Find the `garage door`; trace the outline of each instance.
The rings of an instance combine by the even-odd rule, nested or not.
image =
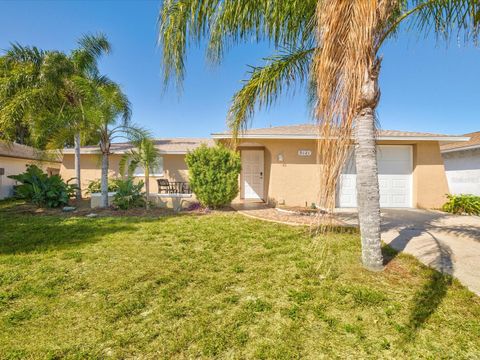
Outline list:
[[[411,197],[412,157],[412,147],[409,145],[380,145],[377,149],[377,159],[379,175],[380,197],[380,207],[393,208],[411,207]],[[356,194],[356,172],[353,156],[348,162],[341,176],[337,200],[337,206],[342,207],[357,207]]]

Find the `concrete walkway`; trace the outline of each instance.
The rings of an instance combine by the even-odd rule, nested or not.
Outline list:
[[[450,215],[442,212],[411,209],[389,209],[382,211],[382,240],[397,250],[413,255],[419,259],[422,263],[454,276],[460,280],[463,284],[478,295],[480,295],[480,217],[474,216],[464,216]],[[356,214],[346,212],[339,215],[344,221],[352,225],[357,225]]]

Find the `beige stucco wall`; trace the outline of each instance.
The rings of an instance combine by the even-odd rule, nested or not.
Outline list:
[[[12,196],[13,192],[13,187],[16,183],[16,181],[7,177],[10,175],[17,175],[24,172],[26,170],[26,166],[30,164],[34,164],[46,171],[50,173],[54,173],[60,169],[60,163],[52,162],[40,161],[17,158],[9,157],[4,157],[0,156],[0,168],[5,169],[5,174],[0,176],[0,199],[3,199]]]
[[[264,187],[265,201],[276,203],[283,203],[290,206],[308,206],[312,203],[316,203],[318,199],[319,187],[319,176],[321,167],[318,163],[316,155],[316,140],[266,140],[256,139],[249,141],[245,140],[240,142],[239,150],[256,149],[264,149],[265,176]],[[443,160],[440,153],[438,141],[382,141],[378,144],[387,145],[413,145],[413,175],[412,202],[414,207],[423,208],[439,208],[445,201],[445,194],[449,192],[444,169]],[[298,156],[298,150],[311,150],[313,155],[306,157]],[[283,154],[283,161],[278,161],[278,155]]]
[[[264,200],[274,204],[278,203],[283,204],[299,206],[308,206],[312,203],[317,202],[320,165],[318,164],[316,154],[316,141],[300,140],[295,141],[289,140],[262,140],[257,142],[262,145],[264,150],[264,192],[265,196]],[[310,150],[313,154],[307,157],[299,156],[297,151],[301,149],[304,150]],[[258,147],[247,147],[240,145],[239,150],[258,149]],[[279,155],[283,155],[283,161],[278,161]],[[240,182],[242,185],[242,178]]]
[[[449,193],[448,184],[445,171],[443,159],[441,155],[438,142],[420,142],[414,145],[413,152],[414,161],[413,182],[413,187],[415,191],[413,193],[413,205],[419,208],[440,208],[446,200],[445,194]]]
[[[158,192],[157,178],[166,178],[172,181],[188,181],[188,169],[185,160],[185,155],[174,155],[168,154],[163,156],[164,177],[150,177],[150,191],[153,193]],[[90,181],[100,179],[101,175],[101,159],[100,155],[92,154],[81,154],[81,185],[84,193]],[[75,177],[74,158],[74,154],[64,154],[63,161],[60,169],[60,173],[64,179]],[[113,154],[109,156],[109,178],[120,178],[119,165],[121,155]]]

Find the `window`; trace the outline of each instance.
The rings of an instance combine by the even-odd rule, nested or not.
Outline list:
[[[157,166],[150,171],[150,176],[162,176],[164,175],[163,164],[163,157],[159,157],[157,161]],[[145,176],[143,167],[139,166],[135,170],[133,174],[136,177],[143,177]]]

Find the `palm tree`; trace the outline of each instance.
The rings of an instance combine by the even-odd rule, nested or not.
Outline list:
[[[130,103],[127,97],[121,90],[118,84],[109,81],[104,77],[101,83],[97,87],[95,96],[92,102],[86,110],[86,116],[91,120],[89,132],[89,137],[97,140],[102,155],[101,178],[101,207],[108,207],[108,178],[110,149],[113,141],[119,138],[126,138],[131,140],[135,143],[140,139],[146,137],[146,132],[142,129],[136,126],[131,123],[131,112]]]
[[[146,208],[149,209],[150,179],[150,173],[155,171],[159,164],[160,154],[159,150],[155,146],[152,140],[148,138],[141,138],[133,142],[134,148],[123,156],[120,162],[120,172],[123,176],[128,163],[128,175],[132,176],[135,170],[139,167],[143,169],[145,178],[146,200]]]
[[[81,181],[80,150],[82,134],[90,128],[84,109],[85,98],[91,95],[91,79],[101,79],[98,73],[98,60],[104,54],[110,52],[111,46],[104,34],[84,35],[78,41],[78,48],[67,54],[56,51],[44,51],[34,47],[25,47],[14,43],[1,61],[6,65],[2,67],[0,89],[0,106],[1,110],[0,125],[0,131],[4,138],[10,139],[18,136],[13,133],[19,129],[19,124],[28,130],[28,133],[37,146],[44,146],[46,142],[55,147],[62,147],[73,139],[75,150],[75,167],[77,186],[77,198],[81,199]]]
[[[480,6],[478,0],[373,0],[355,1],[333,0],[328,1],[314,0],[282,1],[260,0],[255,1],[235,0],[164,0],[159,13],[159,42],[162,48],[162,60],[165,85],[173,78],[179,83],[184,79],[186,52],[189,42],[198,43],[207,39],[207,57],[215,63],[221,62],[225,52],[232,46],[249,41],[268,41],[276,47],[279,53],[266,59],[265,66],[251,68],[250,77],[233,97],[227,120],[234,136],[246,128],[256,109],[271,106],[283,92],[291,90],[300,85],[306,87],[314,106],[320,133],[319,154],[323,165],[320,204],[329,209],[334,207],[337,181],[351,146],[355,146],[357,173],[357,189],[358,209],[362,243],[362,262],[367,269],[380,270],[383,266],[380,236],[380,212],[375,140],[375,112],[379,99],[378,79],[381,60],[379,53],[386,40],[393,39],[402,25],[407,30],[426,34],[433,32],[440,38],[448,39],[453,33],[466,40],[477,40],[480,29]]]

